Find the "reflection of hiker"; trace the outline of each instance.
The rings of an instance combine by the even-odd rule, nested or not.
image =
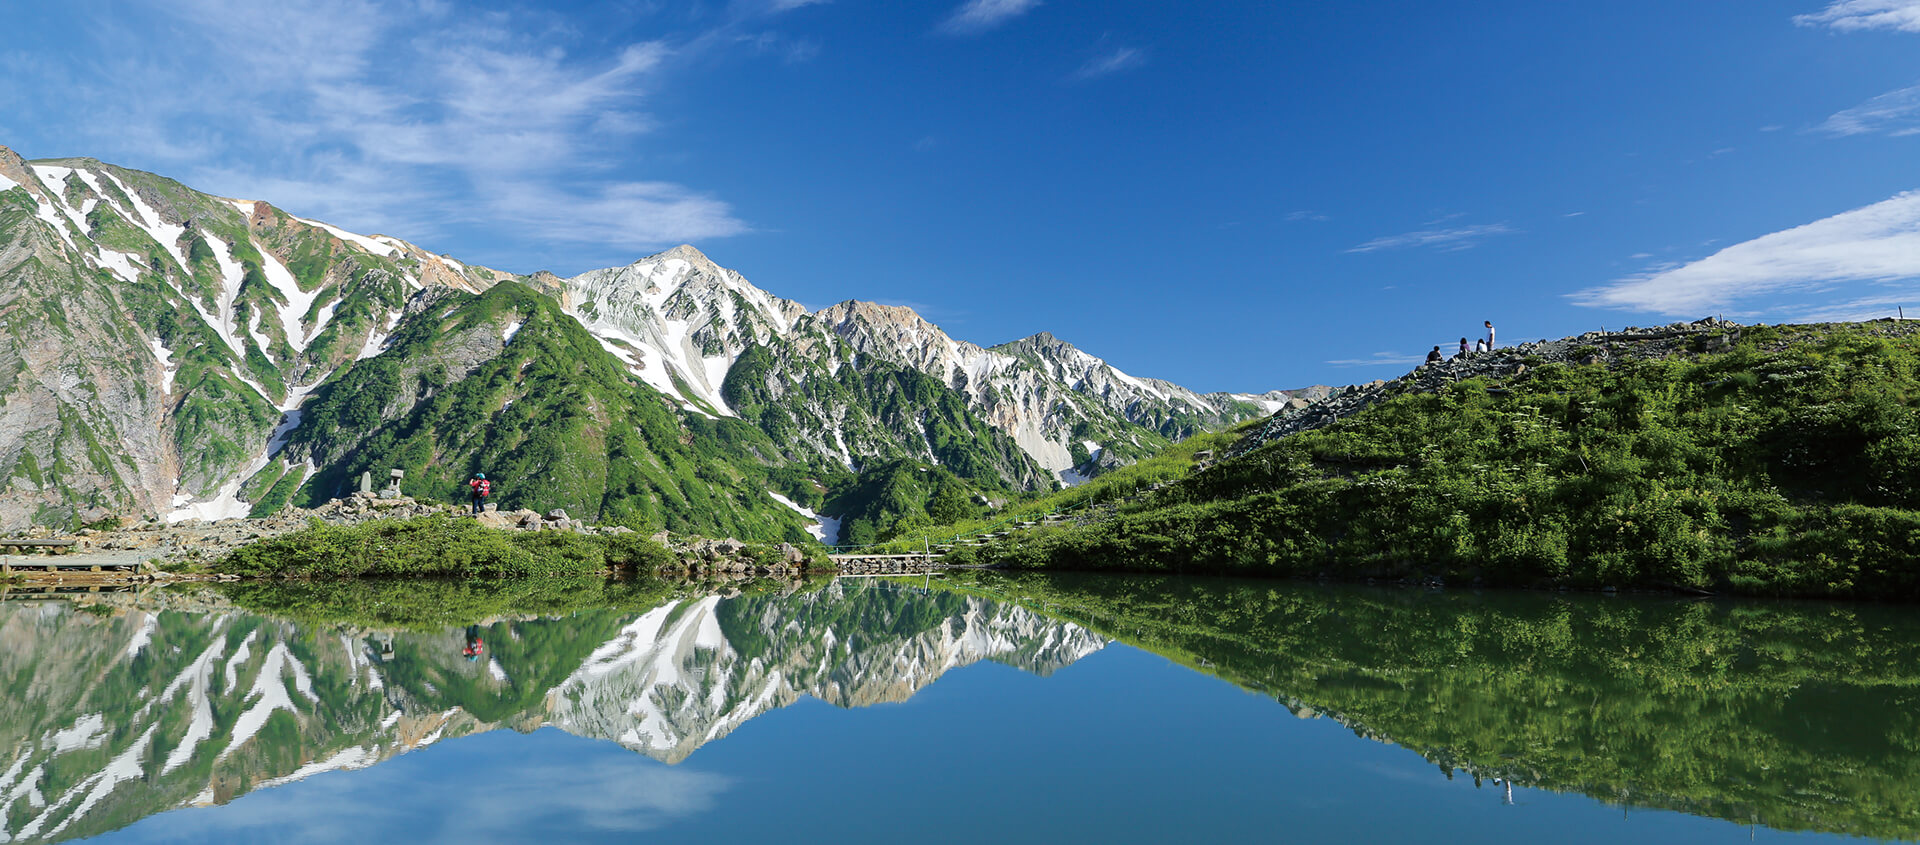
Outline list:
[[[1442,362],[1443,357],[1440,351],[1440,347],[1435,345],[1426,357],[1426,364],[1436,364]]]
[[[477,661],[484,651],[484,644],[477,626],[470,626],[466,629],[465,642],[462,653],[468,661]]]
[[[483,505],[491,490],[491,486],[484,473],[476,473],[469,482],[471,497],[472,513],[479,514],[483,509]]]

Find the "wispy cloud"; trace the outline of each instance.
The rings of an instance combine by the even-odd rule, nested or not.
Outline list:
[[[1136,48],[1122,46],[1089,60],[1069,76],[1072,81],[1088,81],[1138,67],[1144,64],[1147,58],[1145,53]]]
[[[1434,228],[1376,238],[1349,249],[1347,253],[1364,253],[1389,250],[1424,247],[1445,251],[1457,251],[1471,248],[1486,238],[1499,235],[1512,234],[1518,231],[1505,223],[1496,223],[1448,228]]]
[[[261,4],[240,0],[179,0],[148,5],[125,19],[104,19],[97,31],[98,74],[77,89],[73,109],[91,114],[92,154],[176,165],[174,172],[201,189],[273,202],[295,213],[364,231],[380,231],[426,242],[460,225],[503,230],[544,243],[587,243],[623,253],[747,231],[725,202],[689,187],[637,176],[632,145],[658,124],[643,106],[677,49],[662,41],[640,41],[588,56],[568,52],[576,37],[562,19],[460,12],[434,4],[388,4],[362,0],[319,0],[298,4]],[[176,33],[163,41],[151,38],[159,30]]]
[[[1382,351],[1373,353],[1370,357],[1357,359],[1340,359],[1324,361],[1326,365],[1341,367],[1381,366],[1410,366],[1424,363],[1426,353],[1412,354]]]
[[[669,768],[646,760],[621,760],[588,748],[576,752],[578,759],[558,763],[549,756],[519,754],[533,759],[511,777],[492,774],[493,763],[507,752],[479,750],[470,745],[436,746],[427,752],[450,770],[469,765],[477,774],[455,778],[432,777],[423,760],[395,760],[353,773],[324,773],[295,784],[252,792],[217,813],[168,813],[146,820],[156,838],[166,841],[227,841],[271,839],[290,842],[372,841],[397,837],[489,841],[506,831],[539,829],[562,841],[633,837],[712,810],[733,783],[723,775]],[[502,740],[490,737],[478,745],[498,748]],[[409,795],[408,801],[383,800],[397,794]],[[525,783],[542,783],[543,789],[527,790]]]
[[[951,35],[972,35],[990,30],[1040,5],[1040,0],[968,0],[939,25],[939,30]]]
[[[1693,315],[1711,311],[1799,314],[1816,307],[1779,300],[1782,295],[1815,292],[1827,303],[1839,298],[1859,303],[1895,299],[1911,303],[1920,292],[1920,191],[1909,191],[1875,204],[1737,244],[1694,262],[1658,268],[1572,295],[1573,301],[1582,305],[1650,311],[1667,315]]]
[[[1795,16],[1793,21],[1800,26],[1818,27],[1822,26],[1843,32],[1879,29],[1889,29],[1908,32],[1920,32],[1920,0],[1836,0],[1819,12]]]
[[[1839,136],[1882,133],[1894,136],[1920,135],[1920,84],[1878,95],[1860,105],[1834,114],[1815,130]]]
[[[1284,219],[1287,222],[1323,222],[1331,219],[1327,214],[1312,210],[1296,210],[1286,215]]]

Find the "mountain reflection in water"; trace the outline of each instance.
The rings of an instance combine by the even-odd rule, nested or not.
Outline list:
[[[628,833],[711,811],[739,775],[681,769],[633,770],[598,749],[614,744],[674,764],[759,716],[808,696],[843,708],[906,700],[951,669],[990,659],[1042,677],[1119,641],[1279,701],[1299,717],[1328,716],[1356,734],[1409,748],[1431,764],[1422,780],[1474,779],[1582,795],[1619,807],[1656,808],[1783,829],[1908,838],[1920,830],[1919,631],[1906,608],[1379,591],[1203,579],[978,575],[908,585],[864,580],[720,598],[657,582],[244,584],[208,594],[0,603],[0,842],[58,841],[103,833],[177,807],[215,804],[332,770],[363,769],[438,743],[443,766],[463,766],[503,739],[446,740],[510,727],[523,734],[548,725],[583,739],[565,763],[529,763],[514,779],[545,796],[554,819],[621,806],[609,824]],[[310,842],[328,839],[328,802],[271,801],[263,794],[219,811],[238,820],[249,806],[301,827]],[[464,802],[469,823],[507,811],[487,786],[426,780],[413,798]],[[391,764],[353,778],[394,782],[415,769]],[[344,782],[325,778],[300,786],[345,791]]]

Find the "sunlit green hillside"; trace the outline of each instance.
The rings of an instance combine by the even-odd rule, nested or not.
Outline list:
[[[1430,393],[1391,383],[1385,401],[1326,426],[1275,440],[1120,509],[1110,520],[1029,531],[979,550],[957,549],[956,560],[1036,567],[1400,578],[1597,587],[1662,586],[1786,594],[1920,599],[1920,432],[1915,431],[1920,372],[1912,323],[1749,327],[1698,348],[1725,344],[1725,351],[1587,364],[1540,363],[1500,377],[1463,379]]]

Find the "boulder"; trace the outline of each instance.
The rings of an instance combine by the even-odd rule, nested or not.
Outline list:
[[[519,521],[514,514],[503,514],[497,511],[484,511],[474,517],[484,527],[499,530],[513,530],[519,526]]]

